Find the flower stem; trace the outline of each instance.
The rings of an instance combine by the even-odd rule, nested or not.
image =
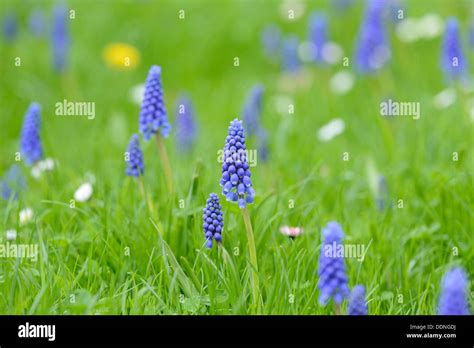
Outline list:
[[[137,181],[139,188],[144,200],[146,203],[148,207],[150,215],[153,215],[154,210],[152,202],[148,197],[145,190],[144,186],[143,181],[141,178],[141,176],[137,176]]]
[[[146,193],[146,191],[141,176],[138,176],[137,179],[138,186],[142,196],[146,203],[149,211],[150,217],[156,220],[157,227],[160,234],[163,238],[163,232],[164,230],[161,223],[159,219],[158,211],[154,209],[154,207],[153,203],[151,199]]]
[[[174,191],[172,173],[170,164],[166,149],[163,142],[163,139],[159,133],[156,134],[156,139],[159,153],[161,158],[164,169],[167,186],[169,193],[173,193]]]
[[[256,250],[254,236],[252,227],[248,211],[246,207],[241,209],[243,214],[244,222],[247,234],[249,254],[250,258],[251,269],[250,269],[253,300],[253,305],[256,309],[258,314],[260,314],[260,297],[259,286],[258,267]]]
[[[335,314],[337,315],[341,315],[341,309],[339,304],[335,304]]]

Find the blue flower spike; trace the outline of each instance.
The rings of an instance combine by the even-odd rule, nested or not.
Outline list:
[[[41,115],[40,117],[41,108],[38,103],[31,103],[25,115],[20,138],[20,151],[25,160],[25,163],[30,167],[43,158],[43,150],[40,137]]]
[[[312,46],[312,56],[311,54],[312,61],[318,64],[324,63],[323,53],[323,48],[327,41],[327,21],[325,15],[321,13],[314,13],[311,17],[310,21],[309,34],[309,41]]]
[[[368,309],[366,300],[365,296],[365,289],[362,285],[358,285],[353,288],[349,297],[348,315],[368,315]]]
[[[171,128],[167,118],[167,113],[164,101],[161,71],[161,67],[155,65],[150,68],[145,84],[144,94],[139,115],[139,130],[143,135],[145,141],[150,140],[152,136],[155,136],[159,153],[163,166],[168,192],[173,194],[174,190],[173,177],[170,163],[164,143],[162,138],[167,138],[170,132]]]
[[[70,41],[68,29],[68,11],[66,7],[62,5],[59,5],[54,8],[53,13],[53,19],[51,39],[53,60],[53,65],[54,69],[58,72],[62,72],[66,69],[67,65],[67,57],[69,49],[69,41]]]
[[[240,120],[234,119],[231,123],[228,129],[228,135],[226,139],[223,153],[222,174],[220,184],[222,187],[222,193],[228,201],[237,202],[241,209],[245,208],[247,204],[253,203],[255,194],[251,180],[251,174],[247,158],[247,154],[244,129]]]
[[[451,81],[467,77],[467,62],[462,50],[462,48],[459,31],[459,25],[456,18],[450,18],[447,20],[442,47],[441,67],[445,75],[447,81]]]
[[[181,152],[189,152],[192,148],[195,142],[197,130],[196,129],[196,124],[193,105],[189,97],[184,95],[179,98],[177,102],[176,113],[176,140],[178,148]]]
[[[130,140],[127,150],[126,173],[127,176],[131,176],[136,177],[142,176],[144,173],[144,167],[143,154],[141,149],[138,135],[133,134]]]
[[[320,255],[318,272],[319,278],[318,286],[320,291],[319,301],[320,305],[326,305],[331,298],[332,298],[336,306],[336,313],[339,309],[339,306],[342,302],[349,294],[348,282],[345,268],[344,259],[338,255],[334,249],[342,245],[342,241],[344,234],[340,225],[335,222],[329,222],[323,230],[323,242],[321,246],[321,251]]]
[[[363,21],[359,30],[355,55],[355,62],[356,70],[363,74],[373,74],[382,68],[388,61],[390,57],[390,50],[387,36],[384,24],[383,13],[385,5],[385,1],[377,0],[368,0],[367,2],[365,14]]]
[[[219,199],[217,194],[211,193],[207,200],[205,208],[203,210],[203,228],[205,236],[207,248],[212,248],[213,240],[217,242],[218,246],[222,241],[222,234],[224,223],[222,209]]]
[[[251,136],[259,131],[261,127],[261,123],[260,121],[262,109],[263,91],[263,86],[258,84],[258,85],[253,86],[248,95],[242,113],[245,126],[246,135]]]
[[[441,294],[439,299],[438,312],[439,315],[470,315],[468,296],[468,279],[466,274],[463,269],[459,267],[455,267],[450,270],[444,275],[441,286]]]
[[[161,71],[162,73],[161,67],[155,65],[150,68],[145,84],[145,87],[143,99],[139,116],[139,129],[147,142],[150,138],[159,131],[164,138],[168,137],[171,128],[167,118],[167,113],[164,102],[162,80]]]

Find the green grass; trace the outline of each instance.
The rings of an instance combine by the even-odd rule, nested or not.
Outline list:
[[[390,23],[391,62],[383,73],[374,77],[358,77],[354,88],[345,96],[332,95],[327,84],[340,65],[320,69],[307,64],[305,71],[311,82],[309,87],[286,92],[279,87],[280,69],[268,62],[261,51],[260,34],[265,25],[276,22],[285,33],[306,37],[309,14],[316,8],[329,13],[330,38],[343,46],[345,55],[351,57],[363,7],[360,2],[343,14],[336,13],[325,1],[319,7],[308,1],[304,16],[292,23],[281,20],[278,1],[165,1],[69,1],[68,6],[76,11],[76,19],[70,21],[71,41],[70,70],[62,77],[51,69],[48,39],[35,39],[27,32],[26,23],[32,2],[1,1],[0,15],[15,7],[22,23],[16,44],[0,43],[0,136],[0,173],[4,173],[14,161],[23,115],[32,100],[42,104],[42,138],[46,155],[58,161],[56,169],[39,180],[31,178],[28,167],[20,163],[29,185],[18,201],[0,202],[0,243],[5,243],[5,229],[17,229],[17,243],[38,243],[41,255],[36,263],[26,259],[0,259],[0,314],[253,314],[246,234],[240,209],[221,198],[225,221],[222,250],[205,248],[200,213],[210,192],[220,193],[217,152],[223,146],[229,121],[239,116],[246,94],[254,83],[261,82],[265,88],[263,122],[269,134],[270,161],[253,167],[252,178],[257,195],[255,204],[248,206],[256,242],[262,300],[262,314],[332,314],[333,306],[318,306],[317,272],[322,226],[334,219],[342,225],[347,243],[370,245],[364,261],[345,259],[350,287],[360,283],[366,287],[370,314],[435,314],[441,276],[451,265],[462,265],[473,280],[474,245],[473,232],[473,150],[474,128],[465,106],[472,93],[459,92],[457,102],[447,109],[436,110],[431,99],[445,87],[439,63],[441,37],[409,44],[399,42]],[[173,125],[175,99],[180,92],[188,91],[195,105],[200,133],[192,155],[177,153],[173,134],[165,141],[173,172],[176,194],[169,196],[155,142],[141,142],[145,157],[144,184],[163,225],[163,237],[158,233],[156,216],[151,218],[135,181],[124,176],[123,154],[131,134],[137,132],[139,107],[129,99],[130,88],[143,82],[151,64],[162,65],[167,108]],[[407,15],[418,17],[429,12],[458,17],[465,38],[469,17],[469,1],[423,1],[408,2]],[[126,72],[110,70],[101,59],[103,46],[115,41],[132,44],[142,53],[139,68]],[[421,102],[421,120],[380,117],[379,102],[389,95],[395,100]],[[387,177],[390,207],[381,213],[376,207],[367,177],[367,166],[370,161]],[[96,119],[54,116],[54,104],[63,100],[96,102]],[[327,143],[317,141],[316,131],[335,116],[345,119],[346,132]],[[96,178],[92,200],[69,209],[69,200],[90,171]],[[295,114],[280,114],[275,107],[275,97],[286,94],[294,101]],[[280,225],[303,226],[305,235],[292,241],[279,234]],[[25,226],[19,226],[18,212],[26,206],[34,209],[37,219]],[[51,12],[52,3],[44,0],[35,6]],[[178,9],[186,9],[186,20],[178,20]],[[14,57],[22,57],[22,67],[14,67]],[[240,67],[233,67],[233,57],[240,57]],[[452,152],[460,152],[459,161],[452,161]],[[348,151],[351,160],[342,161],[342,153]],[[248,148],[255,148],[254,139],[248,140]],[[397,208],[398,199],[405,201],[402,209]]]

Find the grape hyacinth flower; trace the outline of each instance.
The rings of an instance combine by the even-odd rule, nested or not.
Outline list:
[[[20,146],[21,154],[24,156],[26,164],[30,166],[34,164],[43,158],[43,151],[41,142],[40,137],[40,128],[41,124],[40,111],[40,105],[37,103],[31,103],[25,115],[25,116],[21,133]]]
[[[206,203],[206,206],[203,210],[203,228],[206,240],[206,248],[212,248],[213,243],[212,240],[214,239],[219,246],[222,241],[222,234],[224,222],[223,219],[222,208],[217,194],[211,193]]]
[[[257,132],[258,152],[258,158],[264,162],[268,161],[268,137],[266,131],[261,127],[260,127]]]
[[[362,285],[358,285],[353,288],[349,297],[348,315],[368,315],[368,309],[366,300],[365,295],[365,289]]]
[[[245,136],[241,121],[234,119],[231,123],[228,129],[228,135],[226,139],[223,153],[222,174],[220,184],[222,187],[222,193],[228,201],[237,202],[241,209],[245,208],[247,203],[253,203],[255,192],[252,186],[251,175],[247,158],[247,154],[245,142]]]
[[[59,72],[64,71],[67,65],[67,56],[69,48],[69,40],[67,8],[64,6],[59,5],[54,8],[53,16],[52,33],[52,41],[53,65],[55,70]]]
[[[144,175],[144,168],[143,155],[142,151],[140,147],[139,138],[137,134],[133,134],[131,138],[127,149],[126,156],[126,161],[127,165],[126,170],[126,175],[131,176],[138,177]]]
[[[291,36],[283,40],[282,49],[282,64],[284,70],[290,73],[294,73],[299,70],[301,65],[298,54],[298,50],[299,42],[297,36]]]
[[[246,133],[249,137],[255,134],[260,127],[260,118],[262,110],[263,85],[254,85],[248,95],[242,112],[245,126]]]
[[[255,192],[252,186],[251,175],[247,158],[244,129],[240,120],[234,119],[230,124],[224,147],[222,166],[222,176],[220,182],[222,188],[222,192],[226,197],[228,201],[237,202],[241,210],[243,217],[247,235],[250,263],[249,273],[251,278],[252,293],[253,305],[257,313],[260,313],[261,303],[259,284],[257,256],[252,225],[246,204],[253,203]]]
[[[468,292],[468,281],[467,276],[463,269],[459,267],[455,267],[447,272],[444,276],[442,281],[442,285],[438,308],[438,315],[469,315]]]
[[[168,137],[171,127],[168,122],[166,109],[164,103],[162,82],[161,73],[161,67],[155,65],[150,68],[145,84],[144,94],[141,106],[141,110],[139,116],[139,129],[147,142],[155,134],[158,148],[163,165],[168,189],[169,192],[174,192],[171,168],[165,147],[162,138]]]
[[[4,18],[3,29],[3,33],[5,38],[7,42],[11,42],[10,43],[14,41],[17,35],[18,29],[17,18],[15,14],[16,13],[10,12]]]
[[[164,103],[162,82],[161,73],[161,67],[155,65],[150,68],[146,81],[143,100],[141,106],[141,110],[139,116],[139,129],[146,141],[150,140],[152,136],[159,131],[164,138],[168,137],[171,128],[168,122],[166,109]]]
[[[26,188],[26,183],[25,179],[22,174],[20,168],[16,165],[12,165],[8,170],[4,176],[0,183],[1,185],[0,189],[1,191],[1,195],[4,200],[9,200],[12,196],[14,200],[17,199],[20,192]]]
[[[386,204],[389,200],[389,196],[387,182],[384,175],[379,175],[378,180],[377,194],[375,198],[376,204],[377,207],[379,211],[383,211],[386,207]]]
[[[192,148],[194,144],[196,136],[196,125],[193,106],[191,101],[189,97],[185,96],[181,96],[178,100],[177,104],[176,113],[176,141],[179,149],[184,152],[189,152]]]
[[[311,17],[310,21],[309,34],[309,41],[312,46],[312,61],[316,63],[324,63],[323,53],[323,47],[327,41],[327,21],[325,15],[321,13],[314,13]]]
[[[154,210],[153,206],[152,201],[148,199],[142,177],[144,173],[144,162],[142,150],[141,150],[139,138],[137,134],[133,134],[129,142],[127,149],[125,153],[126,167],[125,174],[135,178],[139,187],[140,192],[145,202],[147,203],[150,214],[153,214]],[[158,220],[158,224],[161,226]]]
[[[29,17],[29,28],[32,34],[37,37],[43,35],[45,28],[45,21],[43,12],[39,10],[35,10],[33,11],[32,11]]]
[[[388,61],[390,57],[390,50],[388,45],[388,41],[383,22],[383,12],[385,4],[385,1],[381,0],[368,0],[365,15],[358,34],[356,51],[355,54],[355,63],[357,71],[366,74],[374,73],[383,67]]]
[[[265,53],[269,58],[273,58],[277,57],[280,49],[281,41],[281,33],[278,27],[274,25],[268,25],[264,30],[262,34],[262,41]]]
[[[460,78],[465,77],[467,73],[467,62],[463,54],[459,32],[459,25],[456,18],[449,18],[447,21],[442,48],[441,67],[447,80],[450,81]]]
[[[348,283],[343,256],[337,255],[336,250],[342,247],[342,241],[344,234],[339,224],[335,222],[329,222],[323,230],[323,234],[324,240],[321,249],[318,272],[319,278],[318,286],[320,290],[319,303],[322,305],[326,305],[330,298],[333,298],[336,308],[336,312],[338,312],[340,303],[349,295]]]
[[[342,13],[348,10],[348,9],[354,5],[355,1],[356,0],[334,0],[330,2],[339,13]]]

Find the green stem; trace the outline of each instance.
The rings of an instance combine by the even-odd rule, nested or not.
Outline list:
[[[156,139],[159,153],[161,158],[164,169],[167,186],[168,190],[170,194],[174,192],[172,173],[170,164],[168,156],[162,138],[158,132],[156,135]]]
[[[137,177],[137,182],[141,193],[147,205],[149,212],[150,216],[156,220],[159,228],[159,232],[163,231],[163,228],[159,219],[158,212],[154,208],[151,198],[146,194],[146,192],[141,175]]]
[[[154,210],[153,207],[151,200],[149,200],[144,187],[143,181],[141,178],[141,176],[137,176],[137,181],[139,188],[144,200],[148,207],[151,216],[152,215]]]
[[[259,286],[258,267],[256,250],[253,231],[248,211],[246,207],[241,209],[243,214],[244,222],[247,234],[249,254],[250,258],[251,269],[250,269],[253,300],[253,305],[256,309],[258,314],[260,314],[260,297]]]
[[[341,308],[339,304],[335,304],[335,314],[337,315],[341,315]]]

